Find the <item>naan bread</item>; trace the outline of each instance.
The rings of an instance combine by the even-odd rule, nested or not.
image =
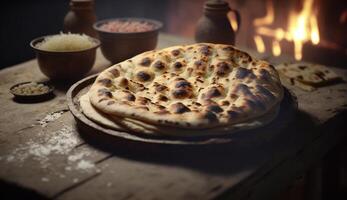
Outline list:
[[[88,117],[90,119],[99,124],[101,124],[109,128],[110,128],[121,131],[125,131],[125,129],[121,126],[108,118],[110,117],[105,114],[96,110],[91,104],[89,98],[88,93],[83,95],[79,98],[79,100],[80,106],[84,115]]]
[[[90,103],[88,94],[80,96],[80,103],[82,111],[86,117],[95,122],[106,127],[116,130],[121,131],[130,131],[150,135],[164,135],[186,137],[196,136],[217,135],[231,134],[238,131],[251,129],[263,126],[267,124],[273,120],[277,115],[279,109],[277,107],[266,114],[253,121],[246,122],[234,125],[217,128],[212,128],[201,130],[176,128],[170,127],[157,126],[133,119],[127,118],[122,118],[114,116],[110,116],[102,113],[94,108]]]
[[[130,118],[150,124],[161,126],[167,126],[191,129],[197,129],[228,126],[255,119],[274,109],[282,99],[283,89],[276,70],[267,62],[258,60],[230,45],[201,43],[184,46],[176,46],[157,51],[146,52],[111,67],[100,73],[89,92],[90,101],[96,109],[111,116]]]
[[[321,86],[333,81],[340,79],[340,77],[333,71],[329,69],[329,68],[322,65],[310,64],[296,63],[286,64],[288,63],[284,63],[276,67],[279,73],[289,79],[291,83],[292,81],[294,84],[296,80],[297,81],[300,82],[309,86]]]
[[[157,133],[152,130],[148,130],[143,128],[144,125],[140,123],[141,124],[135,123],[130,119],[123,118],[115,116],[110,116],[95,109],[93,105],[90,102],[88,93],[86,94],[82,95],[79,100],[82,111],[85,116],[96,123],[108,128],[119,131],[130,131],[139,132],[151,135],[156,135]],[[130,129],[126,127],[131,127]]]

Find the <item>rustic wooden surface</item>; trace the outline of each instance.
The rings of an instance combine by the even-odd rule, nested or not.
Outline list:
[[[0,71],[0,179],[24,188],[28,188],[48,198],[61,199],[210,199],[218,198],[249,199],[267,199],[275,196],[301,173],[320,159],[342,139],[343,135],[340,129],[344,125],[340,119],[347,107],[347,86],[345,82],[325,87],[312,92],[305,92],[289,86],[298,98],[300,112],[297,115],[297,119],[284,133],[275,135],[265,134],[261,140],[250,137],[236,141],[230,145],[216,146],[212,148],[181,148],[162,146],[147,146],[97,139],[76,130],[75,121],[67,109],[65,93],[68,85],[56,85],[55,98],[45,102],[28,104],[15,102],[8,90],[15,83],[31,80],[38,81],[47,79],[39,72],[36,60],[32,60]],[[161,34],[159,40],[159,48],[184,43],[191,43],[191,40]],[[96,64],[90,74],[103,70],[110,65],[98,52]],[[284,57],[275,58],[251,52],[255,56],[264,58],[275,64],[290,60]],[[339,74],[347,81],[347,70],[332,68]]]

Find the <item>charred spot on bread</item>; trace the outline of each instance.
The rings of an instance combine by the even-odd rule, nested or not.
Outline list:
[[[106,78],[102,78],[104,79],[99,79],[98,82],[99,83],[104,86],[107,87],[111,87],[113,82],[111,81],[113,80]]]
[[[157,105],[157,108],[161,110],[166,109],[166,107],[161,105]]]
[[[171,54],[176,57],[177,56],[180,54],[180,50],[176,49],[174,50],[173,51],[172,49]]]
[[[222,106],[226,106],[230,105],[230,102],[226,100],[222,101],[221,104]]]
[[[103,88],[98,90],[98,95],[101,96],[105,96],[111,98],[112,98],[112,93],[110,92],[111,91],[106,88]]]
[[[109,101],[108,100],[107,105],[109,105],[115,104],[115,101],[113,100]]]
[[[150,80],[151,78],[151,76],[148,72],[144,71],[139,71],[136,75],[137,79],[142,82],[145,82]]]
[[[168,101],[168,98],[167,97],[163,95],[159,95],[159,98],[157,98],[161,101],[166,101],[164,102]]]
[[[120,82],[119,80],[119,84],[121,87],[125,87],[128,86],[129,82],[128,79],[124,78],[121,78]]]
[[[195,68],[199,69],[199,68],[203,67],[205,63],[201,60],[198,60],[194,62],[194,64]]]
[[[191,89],[192,87],[191,83],[185,80],[181,80],[177,82],[176,81],[175,88],[187,89]]]
[[[241,62],[245,63],[249,63],[252,62],[252,58],[248,53],[239,51],[238,53],[240,54],[240,58],[241,57],[243,61]]]
[[[271,80],[271,73],[270,75],[269,71],[266,70],[262,68],[262,70],[261,68],[259,72],[260,74],[260,78],[268,81]]]
[[[142,66],[148,67],[148,65],[149,67],[152,61],[149,57],[146,57],[142,59],[139,64]]]
[[[205,97],[207,99],[215,98],[216,97],[220,97],[222,94],[218,88],[217,87],[213,87],[211,88],[206,92]]]
[[[200,47],[199,51],[202,55],[207,56],[211,55],[212,54],[211,47],[207,45],[202,45],[204,46]]]
[[[120,76],[120,73],[118,69],[114,68],[108,71],[113,75],[114,79],[115,78]]]
[[[136,99],[136,98],[133,94],[129,93],[126,95],[126,99],[129,101],[135,101]]]
[[[171,110],[173,110],[173,113],[177,114],[181,114],[186,112],[190,112],[190,109],[182,103],[179,102],[171,105]]]
[[[184,65],[180,62],[175,62],[173,65],[176,70],[181,69],[183,66]]]
[[[208,120],[210,123],[214,123],[218,121],[218,119],[216,115],[212,112],[211,111],[207,111],[203,114],[203,118]]]
[[[235,50],[230,46],[225,47],[221,48],[225,51],[230,51]]]
[[[203,105],[198,102],[193,102],[193,104],[197,106],[200,106]]]
[[[136,102],[142,105],[145,105],[150,102],[150,99],[149,99],[145,97],[140,97],[142,96],[136,98]]]
[[[158,70],[163,70],[165,67],[166,66],[164,62],[163,64],[163,62],[158,60],[159,61],[156,61],[153,65],[154,68]]]
[[[230,71],[230,67],[228,63],[224,62],[221,62],[217,64],[216,73],[219,76],[223,76],[227,75]]]
[[[235,77],[238,79],[242,79],[246,77],[250,74],[250,70],[247,69],[242,67],[238,67],[237,69],[236,67],[236,72]]]
[[[177,99],[181,99],[188,98],[191,96],[191,92],[189,90],[185,89],[174,89],[172,92],[173,97]]]
[[[208,105],[207,108],[208,111],[213,111],[211,112],[218,113],[223,112],[223,109],[219,106],[216,104],[212,104],[214,105]]]
[[[230,98],[234,100],[238,98],[240,96],[234,93],[232,93],[228,96],[230,96]]]
[[[160,84],[154,86],[156,91],[159,92],[160,92],[164,91],[168,89],[168,87]]]
[[[195,75],[196,75],[200,76],[204,74],[206,70],[206,63],[201,60],[198,60],[194,62],[195,71]]]

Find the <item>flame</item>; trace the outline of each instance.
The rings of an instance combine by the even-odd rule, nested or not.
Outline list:
[[[264,17],[255,19],[253,22],[254,25],[256,26],[269,25],[273,23],[274,19],[274,13],[273,4],[271,0],[267,0],[266,3],[266,15]]]
[[[318,26],[317,20],[316,16],[312,16],[310,17],[311,31],[311,39],[312,43],[316,45],[320,42],[320,38]]]
[[[256,45],[257,49],[258,52],[263,53],[265,52],[265,45],[263,40],[261,36],[256,35],[255,37],[254,35],[254,41]]]
[[[265,17],[256,19],[253,22],[256,27],[256,34],[261,36],[265,36],[274,38],[272,45],[272,51],[275,56],[281,55],[281,47],[279,42],[283,39],[294,43],[294,55],[296,60],[302,60],[302,52],[303,44],[310,41],[316,46],[320,41],[319,29],[316,15],[313,8],[314,0],[305,0],[303,5],[303,9],[299,12],[290,12],[288,19],[288,26],[286,31],[282,28],[270,28],[265,25],[272,25],[274,18],[273,7],[272,0],[267,0],[267,12]],[[259,42],[254,41],[259,52]]]
[[[227,16],[228,16],[229,21],[232,28],[235,32],[239,29],[237,19],[236,21],[236,17],[234,13],[232,12],[228,12]]]
[[[276,40],[274,40],[272,46],[273,44],[272,48],[272,51],[274,56],[279,56],[281,53],[281,48],[279,42]]]

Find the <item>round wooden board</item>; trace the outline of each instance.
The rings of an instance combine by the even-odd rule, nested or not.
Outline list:
[[[98,74],[93,75],[83,79],[71,86],[67,93],[68,106],[76,121],[76,123],[79,129],[90,134],[101,137],[110,135],[117,139],[134,142],[157,144],[186,145],[197,145],[220,144],[230,143],[236,140],[250,136],[258,135],[261,140],[266,134],[266,137],[272,136],[277,133],[286,128],[293,119],[298,106],[295,95],[286,88],[285,89],[284,97],[281,103],[279,112],[275,119],[270,123],[262,127],[250,130],[236,132],[228,135],[216,136],[190,137],[157,136],[151,136],[134,133],[118,131],[102,126],[87,118],[82,112],[79,103],[79,97],[87,92],[92,84],[93,84]]]

